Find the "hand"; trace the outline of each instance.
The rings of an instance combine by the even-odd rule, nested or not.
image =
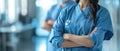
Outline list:
[[[48,24],[52,26],[54,25],[55,21],[53,20],[48,20]]]
[[[67,40],[69,40],[72,35],[73,34],[64,33],[63,38]]]
[[[97,27],[93,28],[95,29],[89,34],[92,34],[96,32],[97,31]]]
[[[48,25],[48,24],[45,20],[42,24],[42,28],[47,30],[50,31],[51,31],[52,26]]]

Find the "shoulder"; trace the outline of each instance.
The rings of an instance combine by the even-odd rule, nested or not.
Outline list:
[[[52,5],[52,8],[59,6],[57,5],[59,4],[56,4]]]
[[[76,7],[77,3],[73,1],[70,2],[65,6],[64,7],[61,11],[59,17],[60,18],[64,20],[66,20],[68,17],[70,12]]]
[[[55,4],[51,6],[49,10],[53,10],[59,6],[59,4]]]
[[[109,14],[109,13],[108,9],[102,6],[100,6],[100,8],[97,13],[97,15],[100,14],[98,15],[103,14],[101,15]]]
[[[76,2],[72,1],[70,1],[70,2],[66,4],[66,6],[62,9],[66,10],[69,10],[76,6],[78,4]]]
[[[102,6],[100,6],[100,9],[98,11],[96,16],[98,17],[96,18],[106,18],[106,19],[110,18],[110,14],[107,8],[106,8]]]

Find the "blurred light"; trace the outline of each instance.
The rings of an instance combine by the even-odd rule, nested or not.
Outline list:
[[[4,8],[5,4],[4,2],[6,2],[4,0],[0,0],[0,13],[4,13],[4,9],[6,8]]]
[[[111,1],[109,0],[110,1],[106,0],[105,1],[105,3],[108,5],[112,4],[111,3]]]
[[[1,19],[1,9],[0,11],[0,21]]]
[[[15,25],[11,26],[11,31],[14,32],[16,31],[16,27],[14,26]]]
[[[47,31],[43,29],[42,30],[40,26],[39,28],[36,29],[36,32],[38,36],[48,36],[49,32],[50,31]]]
[[[1,15],[4,11],[4,0],[0,0],[0,21],[2,19],[1,16]]]
[[[9,23],[13,23],[15,20],[15,0],[8,0],[8,21]]]
[[[119,7],[119,0],[116,0],[113,2],[116,7]]]
[[[47,47],[46,49],[47,46],[46,45],[46,39],[42,38],[36,38],[36,50],[34,51],[46,51]]]
[[[23,16],[27,15],[27,9],[23,8],[21,11],[21,13]]]
[[[46,51],[46,47],[45,43],[40,45],[39,51]]]
[[[23,16],[27,15],[27,11],[28,13],[27,8],[27,0],[21,0],[21,13]]]
[[[56,3],[54,0],[37,0],[36,3],[37,8],[38,7],[42,7],[43,9],[48,10],[51,6],[52,5]]]

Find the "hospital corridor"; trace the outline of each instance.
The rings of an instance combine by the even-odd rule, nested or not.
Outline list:
[[[86,29],[94,25],[88,25],[92,22],[82,21],[79,22],[78,18],[69,18],[65,23],[65,21],[66,17],[68,17],[72,15],[73,17],[77,17],[79,13],[83,13],[84,11],[78,12],[81,10],[76,11],[78,7],[79,8],[82,10],[82,6],[81,9],[79,6],[71,7],[69,6],[73,6],[76,4],[77,6],[79,0],[0,0],[0,51],[76,51],[76,48],[78,51],[84,51],[84,48],[86,51],[90,51],[85,49],[92,49],[87,47],[82,47],[82,46],[79,48],[78,47],[70,48],[59,47],[60,45],[59,43],[62,43],[61,41],[63,41],[62,38],[67,39],[70,39],[70,37],[67,37],[68,34],[67,33],[70,31],[74,34],[77,32],[78,33],[77,35],[80,33],[85,34],[86,36],[86,32],[89,32],[91,34],[95,32],[97,32],[97,30],[93,29],[93,27],[89,30],[85,32]],[[106,8],[105,12],[107,10],[109,11],[104,13],[100,12],[100,13],[104,14],[99,16],[104,16],[109,17],[111,18],[111,22],[107,19],[109,22],[105,23],[105,21],[102,21],[106,24],[105,25],[101,25],[101,27],[106,25],[106,27],[103,27],[104,31],[99,32],[101,35],[99,36],[95,35],[100,38],[99,39],[99,40],[93,39],[97,37],[91,38],[92,40],[92,44],[96,42],[102,45],[97,46],[99,47],[93,47],[96,48],[101,49],[102,46],[102,50],[100,51],[120,51],[120,0],[98,0],[98,5],[102,6],[103,9]],[[103,32],[108,30],[110,29],[112,31],[111,25],[108,23],[112,23],[113,31],[113,35],[107,35],[113,37],[109,39],[111,40],[103,40],[103,44],[99,42],[101,42],[103,37],[101,37]],[[85,13],[81,16],[80,20],[84,20],[82,17],[88,11],[89,13],[89,4],[88,7],[86,5]],[[81,24],[84,22],[88,22],[87,27],[85,27],[87,25],[84,23],[85,24]],[[64,33],[62,32],[66,33],[67,34],[66,37],[63,37],[66,35],[60,35]],[[80,27],[81,29],[76,25],[80,24],[81,25]],[[72,8],[69,12],[68,11],[67,9],[69,9]],[[85,15],[86,18],[89,15]],[[61,18],[63,15],[65,18]],[[96,30],[91,32],[90,32],[91,30]],[[93,14],[94,13],[95,10],[93,10]],[[70,29],[70,24],[72,24]],[[72,9],[76,9],[75,11],[73,10]],[[100,14],[96,14],[95,16],[98,15]],[[61,39],[61,37],[58,36],[63,36]],[[69,15],[67,13],[71,13]],[[78,32],[76,30],[80,30]],[[81,35],[81,34],[79,35],[83,36],[85,35]],[[93,35],[89,35],[90,37]],[[59,37],[58,39],[55,37]],[[83,50],[79,50],[77,49],[81,49]],[[93,51],[97,51],[95,50],[93,49]],[[101,19],[103,20],[104,17]],[[95,2],[92,0],[91,0],[91,1]],[[94,4],[93,8],[95,6]],[[89,18],[91,16],[90,14]],[[85,41],[88,42],[90,42],[89,41]],[[94,23],[94,18],[93,20]],[[84,32],[80,32],[81,31],[82,31]],[[72,40],[74,41],[73,38]],[[92,9],[91,7],[90,9]],[[110,13],[110,17],[109,15]],[[66,16],[67,14],[68,16]],[[95,15],[91,15],[93,16]],[[86,20],[88,20],[87,18]],[[101,20],[100,22],[102,22]],[[82,27],[83,25],[84,27]],[[60,42],[58,43],[56,42]],[[56,46],[54,47],[52,46]],[[71,8],[68,8],[69,7]],[[109,14],[106,14],[107,13]],[[69,20],[70,19],[72,20]],[[60,21],[62,22],[59,22]],[[99,28],[98,29],[99,31]],[[96,41],[94,42],[93,41]],[[89,43],[88,44],[89,46]],[[57,49],[56,47],[57,46]]]

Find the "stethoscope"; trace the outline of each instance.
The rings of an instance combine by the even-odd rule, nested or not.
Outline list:
[[[65,23],[66,26],[68,26],[71,22],[68,18]]]
[[[86,23],[88,15],[90,18],[89,13],[86,15],[85,16],[84,12],[81,13],[83,14],[85,18],[84,17],[85,21],[84,19],[84,24],[82,25],[83,27],[82,26],[83,35],[86,35],[85,28]],[[65,24],[66,26],[70,25],[71,21],[71,17],[70,17],[66,20]],[[90,23],[90,28],[88,33],[90,34],[92,29],[92,27],[91,29],[93,22],[91,25]]]

